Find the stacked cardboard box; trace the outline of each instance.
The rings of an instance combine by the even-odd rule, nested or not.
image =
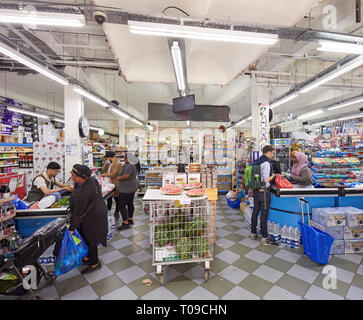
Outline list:
[[[328,207],[324,208],[312,208],[312,226],[329,234],[334,238],[334,241],[331,250],[331,254],[358,253],[363,253],[363,210],[352,207]]]
[[[216,188],[217,186],[217,175],[216,168],[212,165],[201,165],[201,174],[200,174],[202,186],[204,188]]]

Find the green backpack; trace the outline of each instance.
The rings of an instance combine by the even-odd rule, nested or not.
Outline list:
[[[245,169],[245,179],[244,177],[245,186],[252,189],[260,189],[264,187],[264,183],[261,180],[261,176],[260,171],[261,173],[260,166],[261,165],[247,165]]]

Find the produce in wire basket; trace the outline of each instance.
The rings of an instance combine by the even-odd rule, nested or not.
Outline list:
[[[206,228],[206,223],[202,218],[198,217],[197,217],[188,222],[185,223],[185,228],[186,234],[190,237],[194,237],[201,236],[204,232]]]
[[[204,257],[207,255],[208,251],[208,240],[204,237],[196,237],[193,242],[193,252],[199,256],[200,257]]]
[[[177,242],[176,247],[176,251],[179,255],[182,260],[190,259],[193,246],[193,243],[191,239],[184,237]]]

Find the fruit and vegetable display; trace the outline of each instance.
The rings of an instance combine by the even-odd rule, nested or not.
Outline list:
[[[70,197],[68,196],[66,197],[65,197],[60,200],[52,206],[52,208],[56,208],[67,207],[69,206],[69,201]]]
[[[186,234],[190,237],[194,237],[202,235],[206,227],[206,223],[205,222],[202,218],[198,217],[196,218],[195,218],[185,224],[185,228]]]
[[[204,257],[207,255],[209,247],[208,244],[208,240],[204,237],[198,237],[194,239],[193,244],[193,252],[195,252],[200,257]]]
[[[182,187],[170,185],[167,185],[161,188],[160,189],[161,192],[166,195],[178,195],[182,193],[183,191]]]
[[[176,251],[179,255],[182,260],[183,260],[191,258],[191,254],[193,247],[193,243],[191,239],[186,237],[184,237],[177,241],[176,247]]]
[[[186,191],[186,194],[191,197],[198,197],[203,196],[206,192],[207,191],[204,187],[203,189],[193,189]]]
[[[194,183],[184,184],[181,186],[184,190],[188,190],[200,188],[202,187],[202,183],[196,182]]]

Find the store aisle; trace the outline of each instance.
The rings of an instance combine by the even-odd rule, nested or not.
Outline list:
[[[164,274],[167,282],[165,286],[158,286],[155,281],[155,270],[152,266],[152,251],[149,245],[149,227],[147,218],[142,211],[141,197],[136,202],[135,226],[131,229],[121,232],[116,231],[113,238],[109,242],[109,247],[100,249],[100,257],[103,263],[103,269],[84,276],[77,270],[59,277],[54,285],[40,290],[40,294],[46,299],[60,299],[64,300],[83,299],[156,299],[160,300],[175,299],[201,299],[205,300],[224,299],[363,299],[363,273],[362,254],[331,257],[330,264],[337,268],[337,289],[327,290],[323,289],[323,280],[325,275],[321,273],[325,266],[318,266],[303,254],[303,249],[292,249],[285,247],[264,247],[248,238],[249,232],[239,210],[229,208],[224,198],[217,203],[217,241],[214,260],[211,264],[211,278],[209,282],[204,282],[202,264],[183,264],[166,267]],[[153,279],[152,285],[148,288],[141,282],[145,279]]]

